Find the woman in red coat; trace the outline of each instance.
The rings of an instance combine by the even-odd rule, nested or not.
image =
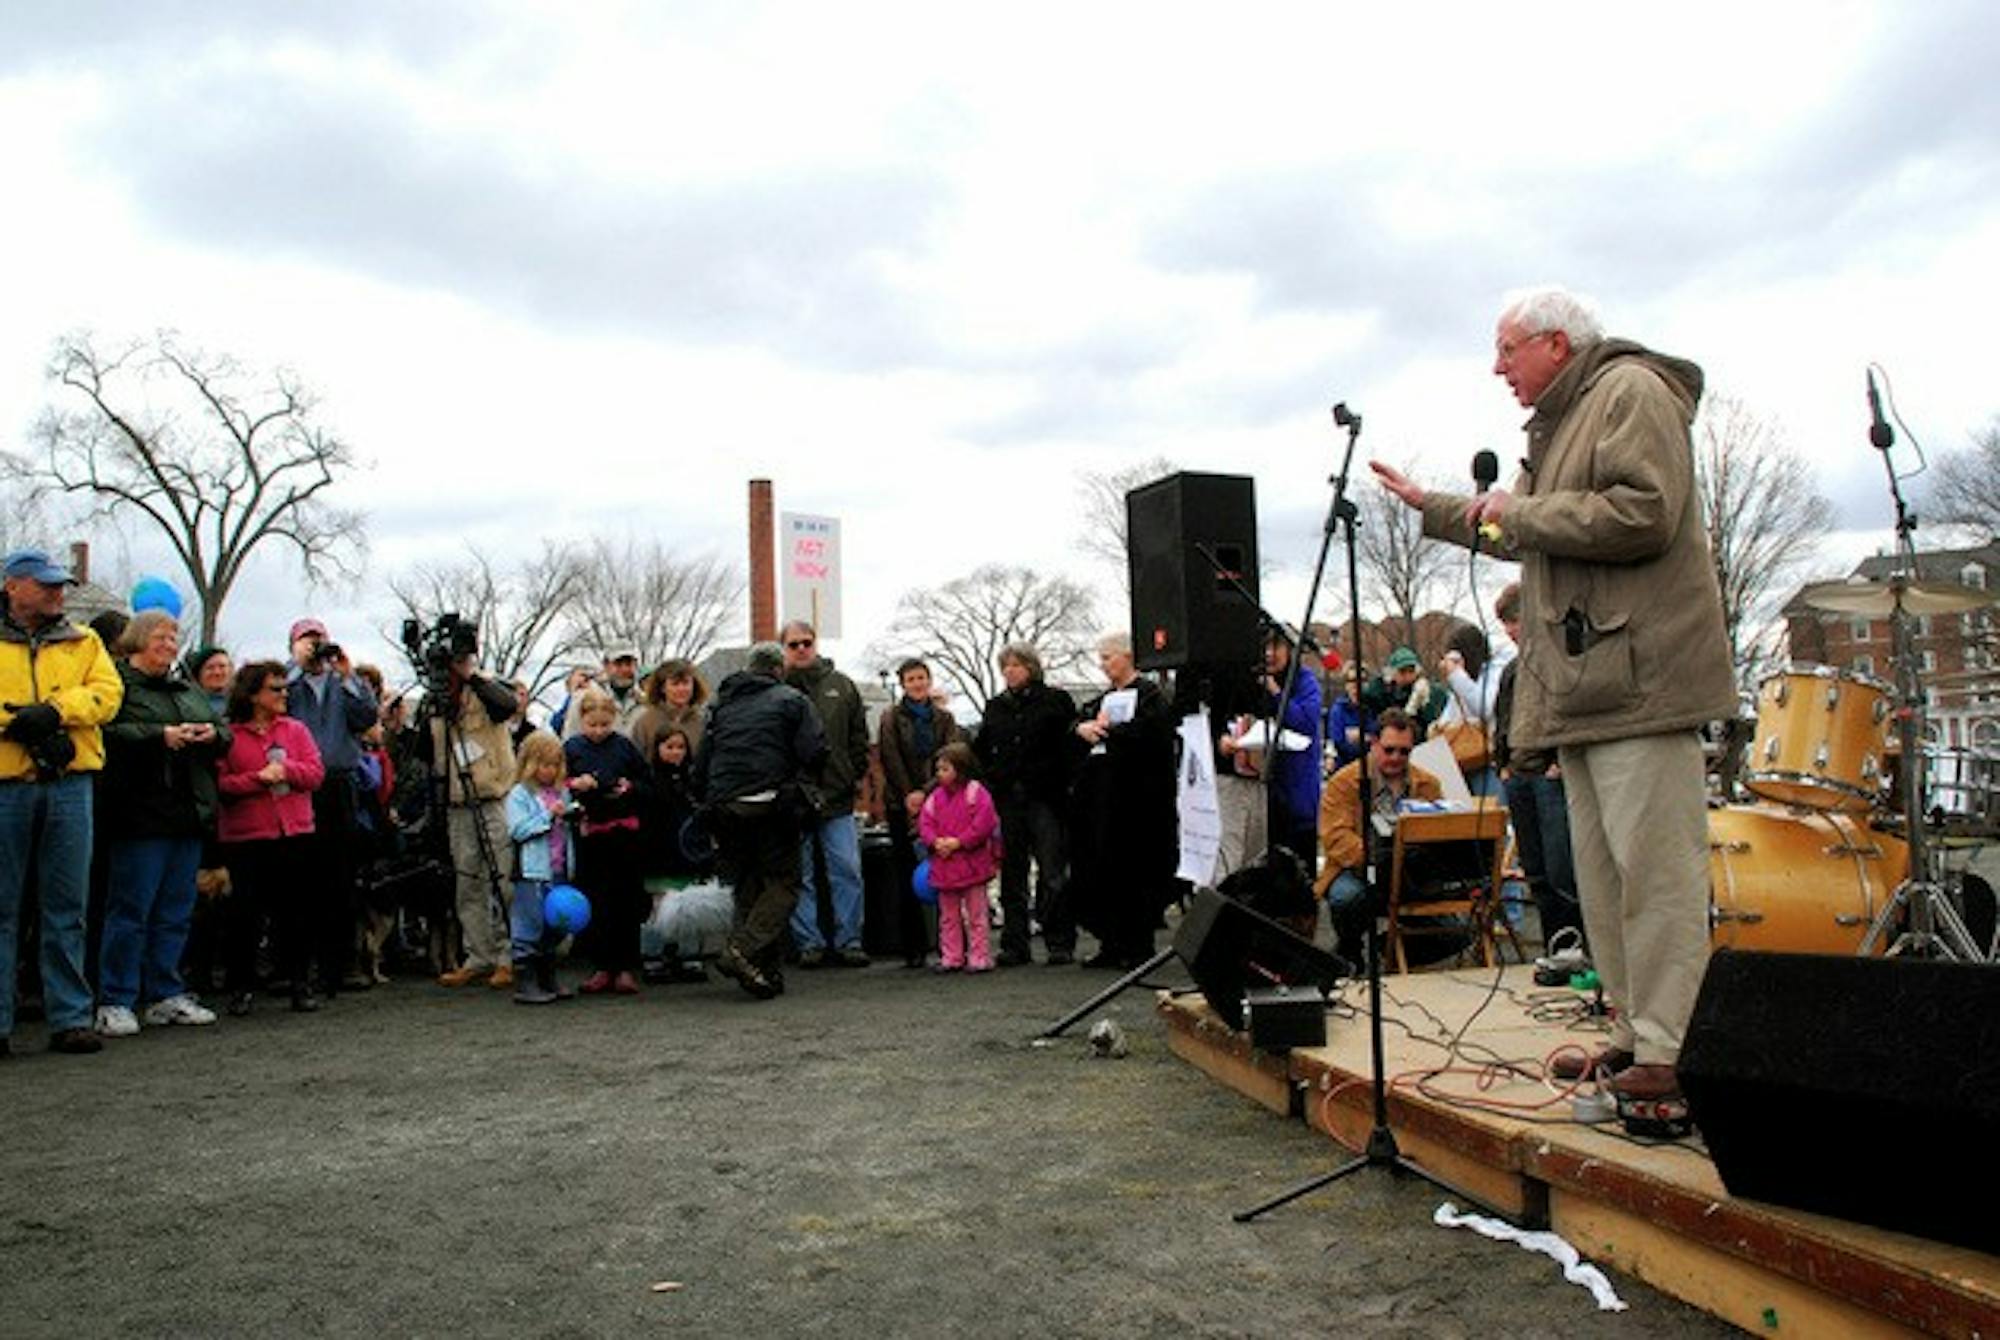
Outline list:
[[[286,714],[286,669],[274,660],[243,665],[232,682],[227,711],[233,734],[231,746],[219,763],[217,838],[234,883],[226,949],[230,1015],[245,1016],[254,1004],[256,953],[267,918],[274,932],[280,973],[290,981],[294,1011],[308,1012],[319,1008],[310,986],[310,928],[302,886],[314,831],[311,793],[319,787],[325,775],[319,751],[306,727]]]

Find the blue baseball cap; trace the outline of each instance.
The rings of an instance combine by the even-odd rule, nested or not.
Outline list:
[[[44,550],[24,548],[9,552],[4,561],[4,579],[27,578],[46,585],[74,585],[75,578],[69,569],[53,562]]]

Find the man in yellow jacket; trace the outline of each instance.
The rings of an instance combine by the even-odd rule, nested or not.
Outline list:
[[[96,634],[67,622],[63,607],[72,575],[39,550],[22,548],[4,559],[4,611],[0,611],[0,1059],[9,1054],[14,1010],[18,922],[27,869],[37,870],[41,921],[40,954],[51,1049],[72,1054],[94,1053],[102,1046],[91,1027],[93,999],[84,974],[84,923],[92,842],[92,791],[90,775],[104,765],[101,727],[115,716],[122,700],[122,681]]]

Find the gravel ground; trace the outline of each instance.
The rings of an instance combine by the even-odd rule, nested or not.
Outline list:
[[[1028,1038],[1111,979],[1045,965],[951,979],[881,966],[794,974],[786,998],[760,1005],[722,981],[528,1010],[480,987],[455,994],[413,978],[295,1017],[276,1000],[208,1029],[149,1030],[90,1059],[42,1055],[38,1027],[23,1028],[0,1072],[0,1333],[10,1336],[432,1335],[593,1336],[641,1330],[701,1335],[1104,1335],[1675,1336],[1732,1334],[1729,1327],[1627,1278],[1613,1276],[1631,1311],[1603,1315],[1544,1258],[1429,1224],[1438,1197],[1422,1184],[1366,1172],[1246,1227],[1229,1216],[1327,1166],[1337,1151],[1322,1138],[1227,1091],[1169,1055],[1147,992],[1129,992],[1112,1007],[1133,1048],[1125,1060],[1092,1059],[1081,1032],[1042,1048]]]

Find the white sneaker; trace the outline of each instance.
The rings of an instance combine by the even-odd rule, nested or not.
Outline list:
[[[103,1037],[125,1037],[135,1035],[140,1031],[140,1023],[130,1008],[108,1005],[99,1007],[96,1014],[95,1031]]]
[[[158,1001],[147,1009],[144,1018],[148,1025],[206,1025],[214,1023],[217,1017],[214,1012],[202,1006],[190,995],[183,994]]]

